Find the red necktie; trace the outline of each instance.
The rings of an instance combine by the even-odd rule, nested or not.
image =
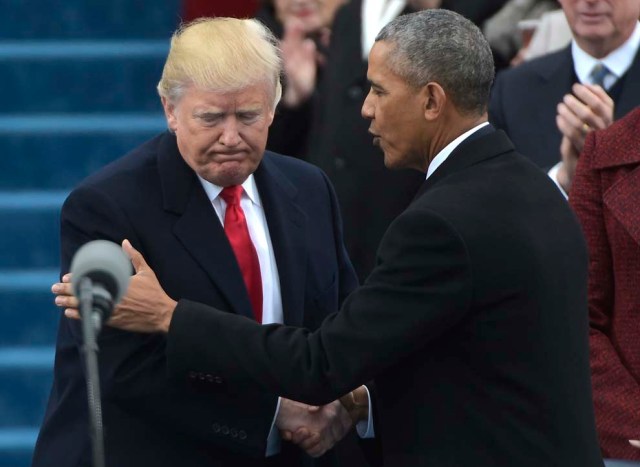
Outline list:
[[[220,195],[227,204],[224,220],[224,229],[233,250],[241,271],[250,299],[256,321],[262,323],[262,285],[259,261],[255,248],[250,237],[245,216],[240,204],[241,195],[243,190],[242,186],[228,186],[223,189]]]

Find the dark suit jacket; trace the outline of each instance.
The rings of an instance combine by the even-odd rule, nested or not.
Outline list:
[[[393,219],[406,208],[422,181],[422,175],[414,171],[389,171],[384,165],[382,152],[372,144],[372,138],[368,132],[369,122],[361,117],[361,109],[369,88],[367,80],[367,61],[363,59],[361,48],[361,14],[362,0],[352,0],[338,10],[332,28],[332,38],[320,85],[319,94],[314,102],[314,120],[311,130],[307,160],[321,168],[329,177],[336,190],[344,220],[345,244],[361,281],[371,272],[375,263],[375,252],[384,233]]]
[[[581,222],[587,239],[590,255],[589,296],[591,362],[595,412],[600,444],[605,457],[640,460],[640,451],[628,444],[628,439],[637,439],[640,425],[640,324],[638,317],[640,304],[640,107],[602,133],[596,132],[588,136],[577,170],[569,199]]]
[[[594,426],[588,358],[587,286],[587,253],[578,222],[558,190],[545,174],[516,152],[503,132],[490,133],[462,143],[427,181],[414,203],[391,224],[378,250],[378,264],[364,285],[351,294],[339,312],[328,318],[317,332],[282,326],[261,327],[244,318],[188,301],[179,301],[170,327],[167,352],[169,371],[177,376],[201,370],[224,379],[232,391],[256,381],[263,387],[306,402],[324,403],[374,377],[377,386],[376,435],[381,442],[385,466],[474,466],[570,466],[581,467],[602,466]]]
[[[498,74],[492,92],[489,113],[490,120],[494,126],[504,130],[513,142],[518,151],[528,157],[540,167],[549,168],[560,161],[560,149],[561,134],[556,125],[557,106],[562,100],[564,95],[571,92],[571,87],[577,80],[574,69],[570,46],[562,50],[527,62]],[[640,103],[640,55],[636,55],[634,62],[625,75],[624,80],[614,96],[615,105],[614,114],[615,119],[622,117]]]
[[[170,296],[201,301],[243,316],[251,316],[250,302],[234,255],[219,220],[197,177],[180,156],[174,136],[167,131],[84,181],[67,199],[61,212],[62,272],[68,271],[71,258],[82,244],[100,237],[120,243],[126,237],[142,252]],[[157,466],[245,465],[246,456],[264,457],[265,443],[274,415],[277,399],[275,393],[257,392],[241,397],[228,393],[223,382],[199,372],[170,384],[166,377],[165,336],[136,334],[107,328],[100,334],[100,370],[107,464],[114,467],[152,465]],[[332,187],[320,170],[301,161],[267,152],[254,175],[264,208],[278,269],[285,323],[316,328],[327,314],[334,311],[356,284],[355,275],[343,248],[340,217]],[[88,466],[91,455],[87,421],[87,401],[80,348],[82,340],[79,323],[62,318],[58,332],[53,388],[35,452],[34,466]]]
[[[479,1],[457,0],[443,0],[441,8],[452,10],[464,16],[472,21],[482,28],[483,23],[501,9],[508,0],[487,0]]]

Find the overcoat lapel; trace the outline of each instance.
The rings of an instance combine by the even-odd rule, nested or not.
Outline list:
[[[640,205],[638,201],[640,197],[640,148],[631,142],[637,138],[628,135],[635,135],[640,129],[640,110],[636,110],[634,113],[605,132],[596,132],[594,136],[596,143],[594,158],[590,163],[589,168],[598,171],[603,188],[603,203],[607,208],[639,245],[640,243]]]
[[[173,227],[173,232],[179,241],[211,279],[212,283],[229,303],[231,311],[253,318],[250,301],[236,260],[223,228],[210,201],[192,169],[187,166],[180,155],[173,135],[168,134],[160,141],[158,168],[162,186],[164,209],[179,216]]]
[[[270,155],[266,153],[264,159],[255,173],[255,179],[263,206],[274,251],[278,271],[285,324],[299,326],[303,325],[305,287],[307,255],[306,240],[306,216],[296,203],[297,189],[273,162]]]
[[[539,80],[539,89],[536,93],[537,98],[533,102],[534,108],[527,109],[523,107],[522,112],[533,112],[535,119],[530,120],[537,123],[529,130],[545,137],[540,139],[540,144],[545,145],[547,151],[551,154],[559,154],[561,135],[556,124],[556,108],[567,93],[571,93],[572,86],[576,81],[576,79],[570,45],[557,54],[552,61],[548,62],[544,68],[535,70],[538,74]],[[554,135],[550,139],[548,135]],[[527,89],[522,91],[526,93]]]
[[[608,189],[604,192],[603,199],[605,205],[636,242],[640,245],[640,204],[637,200],[640,200],[640,166],[636,166],[633,170],[624,175],[618,180]]]
[[[514,151],[513,144],[502,130],[497,131],[491,126],[485,126],[465,140],[457,147],[434,173],[427,179],[423,182],[416,195],[414,201],[430,188],[449,175],[482,161],[496,156],[508,151]]]

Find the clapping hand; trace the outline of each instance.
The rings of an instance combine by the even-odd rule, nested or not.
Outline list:
[[[600,86],[587,84],[573,84],[573,94],[566,94],[557,108],[556,124],[562,135],[562,139],[560,149],[562,165],[558,173],[558,181],[565,191],[569,192],[575,173],[577,162],[584,145],[587,133],[594,130],[607,128],[613,122],[614,103],[610,96]]]
[[[283,56],[283,62],[285,78],[285,91],[283,97],[283,103],[290,108],[295,108],[309,99],[315,88],[316,84],[318,63],[317,62],[317,48],[315,42],[306,36],[303,22],[294,19],[287,22],[284,26],[284,36],[280,43]]]

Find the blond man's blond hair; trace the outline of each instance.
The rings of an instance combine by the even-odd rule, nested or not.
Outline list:
[[[172,37],[170,50],[163,70],[162,77],[157,87],[160,96],[174,103],[178,101],[188,87],[194,85],[199,88],[216,92],[234,92],[256,84],[265,83],[268,90],[273,92],[273,110],[279,101],[282,93],[280,79],[282,67],[282,61],[276,38],[263,24],[253,19],[221,18],[201,18],[180,27]]]

